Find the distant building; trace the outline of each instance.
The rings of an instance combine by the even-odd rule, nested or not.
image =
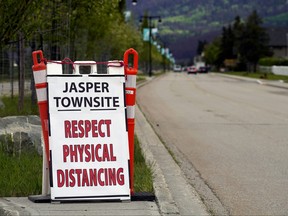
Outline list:
[[[273,27],[271,28],[267,28],[266,30],[270,38],[270,40],[269,45],[274,54],[273,56],[276,57],[288,57],[288,46],[287,48],[288,40],[288,28],[286,27],[277,27],[273,28]]]

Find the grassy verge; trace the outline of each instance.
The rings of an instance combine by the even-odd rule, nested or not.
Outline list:
[[[288,82],[288,76],[282,75],[277,75],[270,73],[262,73],[258,72],[254,73],[242,72],[225,72],[225,74],[240,76],[246,77],[259,79],[272,80],[283,80],[284,82]]]
[[[38,115],[38,108],[36,102],[34,105],[31,101],[31,97],[30,95],[26,95],[24,99],[24,109],[20,111],[18,109],[18,96],[14,96],[12,99],[10,96],[5,96],[1,97],[1,99],[5,106],[4,108],[0,108],[0,117],[10,116],[21,115]]]
[[[134,144],[134,157],[135,155],[134,164],[134,188],[135,192],[153,192],[153,180],[152,176],[153,174],[151,168],[146,165],[145,160],[142,153],[139,142],[136,136],[135,135]]]
[[[32,153],[24,152],[20,155],[6,148],[7,143],[0,143],[0,168],[1,172],[0,185],[0,196],[26,196],[34,194],[41,194],[42,186],[42,157],[35,152]],[[135,142],[134,163],[134,188],[135,192],[153,192],[153,186],[152,171],[150,167],[146,165],[137,137],[135,135],[134,144]],[[25,111],[19,113],[17,109],[17,104],[18,98],[3,97],[2,100],[5,105],[4,109],[0,110],[1,116],[26,115],[38,115],[38,110],[37,105],[31,106],[31,102],[30,97],[25,98]]]
[[[136,81],[138,82],[136,83],[142,82],[146,80],[146,76],[144,75],[137,75]]]
[[[38,155],[36,152],[30,153],[25,152],[20,155],[14,154],[5,150],[0,142],[0,168],[1,172],[0,185],[0,197],[11,196],[26,196],[36,194],[41,194],[42,186],[42,156]],[[134,177],[134,188],[135,192],[153,192],[153,186],[152,173],[151,168],[146,165],[144,158],[141,151],[137,137],[135,137],[135,157],[134,170],[135,168]]]
[[[34,194],[41,194],[42,186],[42,157],[37,154],[36,152],[32,153],[23,153],[17,156],[9,154],[1,148],[0,153],[0,167],[1,171],[0,186],[0,197],[9,196],[26,196]]]

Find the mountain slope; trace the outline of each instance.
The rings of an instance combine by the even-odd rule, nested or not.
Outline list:
[[[171,49],[176,59],[186,61],[192,58],[195,53],[196,48],[198,44],[198,40],[211,40],[221,32],[222,27],[232,23],[238,14],[243,20],[256,9],[258,13],[262,18],[265,26],[284,26],[288,27],[288,0],[201,0],[138,0],[138,4],[132,7],[131,3],[126,0],[128,4],[128,9],[132,11],[135,18],[145,14],[161,16],[163,22],[159,26],[159,33],[161,37]],[[184,45],[183,47],[179,46],[180,42]]]

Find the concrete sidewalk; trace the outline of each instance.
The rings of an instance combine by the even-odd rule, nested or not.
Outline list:
[[[8,197],[0,198],[0,215],[18,216],[35,215],[73,215],[77,216],[92,215],[109,215],[113,216],[122,215],[193,215],[209,215],[204,205],[192,187],[186,182],[185,178],[180,169],[159,139],[150,125],[146,120],[144,116],[136,105],[136,124],[135,129],[143,151],[147,163],[152,166],[154,177],[153,183],[156,197],[156,201],[142,201],[120,202],[86,202],[60,203],[36,203],[32,202],[26,197]]]
[[[67,215],[72,216],[90,216],[107,215],[111,216],[126,215],[151,215],[156,216],[160,215],[156,202],[139,201],[131,202],[86,202],[62,203],[58,204],[54,203],[34,203],[30,201],[27,197],[11,197],[7,198],[0,198],[0,215],[13,216],[29,216],[27,215],[36,216],[63,216]]]

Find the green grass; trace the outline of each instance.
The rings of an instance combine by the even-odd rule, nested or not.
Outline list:
[[[7,152],[1,147],[0,154],[0,168],[1,172],[0,185],[0,197],[11,196],[26,196],[34,194],[41,194],[42,186],[42,157],[35,152],[31,153],[26,152],[19,155],[14,155]]]
[[[26,95],[24,99],[24,109],[20,111],[18,109],[18,96],[14,96],[12,99],[10,96],[5,96],[1,97],[1,99],[5,106],[4,108],[0,108],[0,117],[10,116],[21,115],[38,115],[38,108],[36,103],[34,104],[32,104],[30,95]]]
[[[135,192],[153,192],[153,184],[152,173],[153,175],[151,168],[146,165],[144,157],[138,140],[136,136],[135,135],[134,144],[134,153],[135,157],[134,162],[134,188]]]
[[[14,153],[10,151],[5,150],[3,143],[0,143],[0,168],[1,172],[0,185],[0,197],[11,196],[27,196],[35,194],[41,194],[42,186],[42,156],[38,155],[36,151],[32,153],[25,152],[20,155]],[[146,165],[137,137],[135,137],[135,147],[134,170],[134,192],[153,192],[153,185],[152,172],[151,168]]]
[[[20,155],[15,154],[11,148],[12,142],[8,140],[5,144],[0,142],[0,168],[1,172],[0,183],[0,196],[26,196],[34,194],[41,194],[42,186],[42,157],[35,152],[31,153],[24,152]],[[134,142],[134,192],[153,192],[153,182],[152,171],[150,167],[146,165],[137,137],[135,135]],[[36,104],[31,106],[31,100],[29,96],[25,98],[25,110],[19,113],[17,107],[18,97],[12,99],[9,97],[2,97],[1,99],[5,105],[5,109],[0,110],[0,116],[31,115],[38,115],[38,109]],[[7,146],[11,146],[8,150]]]
[[[144,75],[137,75],[136,82],[139,83],[145,81],[146,81],[146,76]]]
[[[225,72],[225,74],[240,76],[252,78],[258,79],[273,80],[283,80],[284,82],[288,82],[288,76],[282,75],[277,75],[270,73],[266,74],[266,75],[263,73],[255,72],[257,73],[240,72]]]

